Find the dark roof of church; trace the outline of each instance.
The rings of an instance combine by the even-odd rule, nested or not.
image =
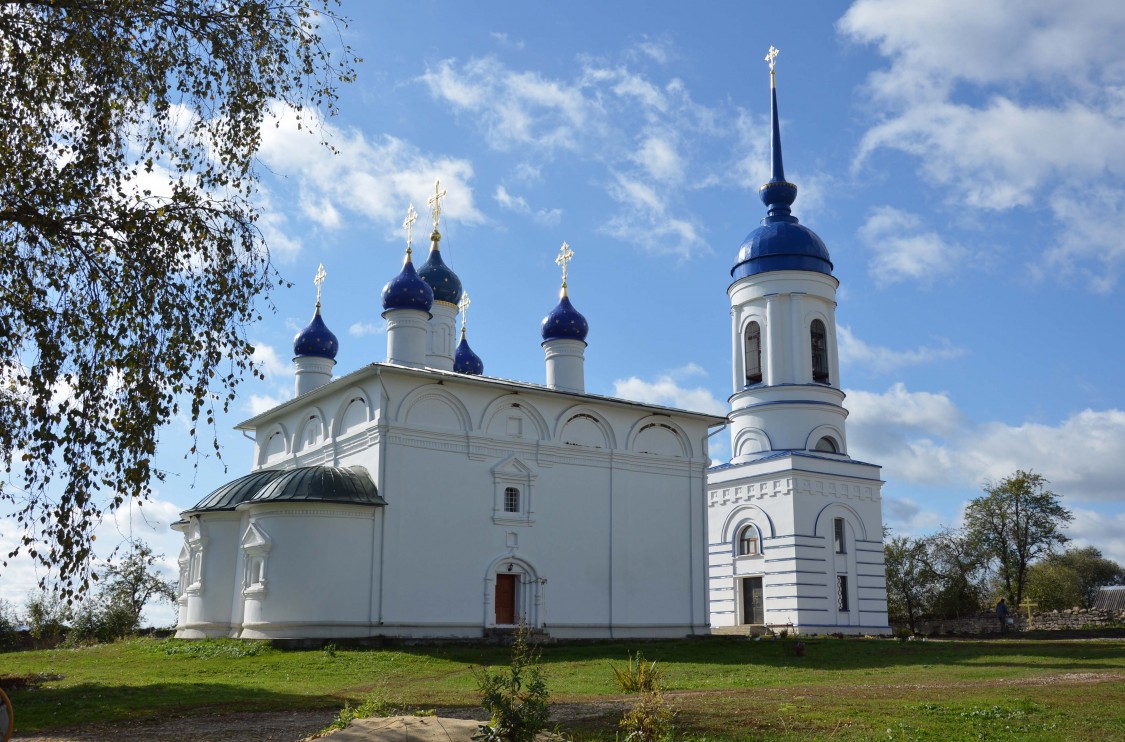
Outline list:
[[[186,512],[216,511],[233,510],[243,503],[286,502],[322,502],[379,506],[385,505],[386,501],[378,494],[377,489],[368,472],[361,467],[310,466],[291,469],[257,471],[219,487]]]

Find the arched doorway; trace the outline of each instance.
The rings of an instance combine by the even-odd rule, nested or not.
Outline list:
[[[515,626],[522,622],[533,628],[539,628],[543,623],[544,589],[546,582],[527,561],[511,555],[496,559],[490,566],[486,578],[485,605],[485,628],[501,628]]]

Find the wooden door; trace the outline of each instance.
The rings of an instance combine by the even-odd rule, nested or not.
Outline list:
[[[498,574],[496,578],[495,597],[495,624],[500,625],[514,625],[516,621],[516,601],[517,575],[511,574]]]
[[[763,597],[763,577],[752,577],[742,579],[743,619],[743,624],[764,624]]]

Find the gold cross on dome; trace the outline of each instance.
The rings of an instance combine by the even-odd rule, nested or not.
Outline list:
[[[318,308],[321,303],[321,288],[327,274],[326,273],[323,264],[321,263],[315,276],[313,281],[317,289],[317,297],[316,304]]]
[[[774,71],[775,65],[775,60],[779,53],[779,50],[775,47],[771,45],[765,59],[769,64],[771,75]]]
[[[412,228],[418,217],[417,213],[412,203],[410,203],[407,214],[402,225],[407,234],[407,253],[411,253],[412,233]]]
[[[432,211],[434,232],[438,230],[440,213],[441,213],[441,200],[447,195],[447,191],[440,188],[440,179],[435,179],[435,190],[434,195],[429,198],[427,202],[431,207]]]
[[[464,334],[466,325],[467,315],[467,310],[471,303],[469,298],[467,292],[463,292],[461,300],[458,303],[458,307],[461,313],[461,326],[462,334]]]
[[[557,265],[562,266],[562,286],[565,290],[567,286],[568,262],[573,259],[574,253],[565,241],[561,246],[559,254],[555,261]]]

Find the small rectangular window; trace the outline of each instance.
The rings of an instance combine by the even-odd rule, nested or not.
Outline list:
[[[842,554],[846,552],[845,543],[845,522],[843,518],[836,518],[834,521],[834,537],[835,553]]]
[[[507,487],[504,492],[504,512],[515,513],[520,512],[520,493],[518,489],[513,487]]]
[[[847,576],[843,575],[837,575],[837,606],[839,611],[846,612],[849,610],[848,601],[848,591]]]

